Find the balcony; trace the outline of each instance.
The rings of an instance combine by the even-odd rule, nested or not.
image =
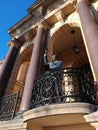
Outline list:
[[[46,72],[37,79],[34,84],[33,88],[31,105],[31,109],[23,114],[24,122],[27,122],[28,126],[30,126],[29,130],[30,129],[33,128],[33,130],[35,125],[35,128],[39,128],[39,126],[41,130],[46,130],[50,129],[54,130],[58,128],[59,126],[59,129],[58,130],[62,129],[62,126],[64,126],[64,129],[68,129],[69,128],[65,128],[68,126],[72,127],[69,129],[73,129],[75,125],[76,126],[81,124],[83,127],[86,122],[84,118],[84,115],[86,115],[95,111],[96,99],[95,100],[96,94],[96,93],[93,86],[94,86],[93,82],[89,78],[89,76],[82,71],[82,70],[74,68],[64,68],[64,69],[53,71]],[[90,128],[91,130],[91,125]],[[78,127],[77,130],[79,129]]]
[[[19,95],[19,91],[18,93],[14,94],[1,98],[0,99],[0,121],[9,120],[13,119],[15,112],[18,99]]]
[[[46,105],[60,104],[64,103],[71,103],[80,102],[94,104],[95,106],[96,102],[96,98],[95,100],[96,94],[96,93],[94,89],[94,85],[92,81],[88,78],[88,75],[81,70],[80,69],[72,68],[65,68],[60,70],[54,71],[46,72],[37,79],[34,84],[32,96],[31,109]]]

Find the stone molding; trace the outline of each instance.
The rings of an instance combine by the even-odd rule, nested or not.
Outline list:
[[[79,102],[75,103],[70,103],[62,104],[50,105],[46,105],[42,107],[36,108],[28,111],[23,114],[24,120],[25,121],[30,119],[33,118],[33,119],[46,116],[58,115],[63,114],[87,114],[93,112],[95,108],[96,107],[92,105],[87,103],[82,103]]]
[[[22,130],[20,129],[26,130],[27,128],[27,123],[23,123],[23,119],[15,119],[8,121],[4,121],[0,122],[0,130]]]
[[[21,46],[21,42],[19,41],[17,41],[19,40],[15,38],[11,40],[8,44],[8,46],[16,46],[14,47],[19,48]]]
[[[43,3],[39,6],[36,8],[34,8],[33,12],[29,12],[31,13],[29,14],[22,20],[14,26],[9,30],[8,31],[12,37],[18,36],[24,32],[26,32],[24,31],[32,27],[33,26],[37,26],[37,22],[42,21],[43,21],[43,18],[51,12],[57,8],[65,3],[67,3],[67,2],[72,4],[75,5],[77,5],[75,4],[81,0],[56,0],[54,1],[50,4],[45,6],[45,7],[42,5]],[[96,0],[85,0],[88,4],[93,4],[91,3],[98,1]],[[45,20],[44,23],[46,24]],[[44,9],[44,14],[43,12]]]
[[[68,2],[72,3],[70,2],[74,0],[56,0],[54,1],[50,4],[45,6],[45,7],[42,5],[43,3],[39,6],[35,8],[33,8],[35,9],[31,12],[22,20],[10,29],[8,31],[12,37],[14,37],[18,36],[24,32],[26,32],[24,31],[32,27],[37,26],[37,22],[42,21],[43,23],[43,18],[55,9],[60,6],[67,2]],[[44,22],[46,25],[45,21]],[[44,9],[44,13],[43,11]]]
[[[30,42],[32,40],[32,36],[30,32],[28,32],[24,34],[24,37],[26,42]]]
[[[57,17],[58,21],[62,23],[63,25],[64,21],[64,13],[61,11],[58,12],[54,15]]]
[[[90,114],[84,116],[84,118],[87,120],[85,121],[91,123],[94,122],[98,122],[98,111],[97,111],[95,112],[94,112]]]

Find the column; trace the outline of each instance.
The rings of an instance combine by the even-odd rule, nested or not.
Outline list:
[[[0,96],[1,98],[4,94],[5,90],[7,86],[8,81],[10,77],[12,69],[13,68],[16,57],[18,50],[18,45],[13,42],[11,42],[11,45],[7,55],[5,58],[4,62],[0,71]]]
[[[45,37],[44,38],[45,31],[44,27],[41,25],[39,25],[38,28],[36,37],[36,41],[35,41],[33,50],[31,58],[30,63],[27,74],[25,83],[24,90],[21,103],[20,108],[20,109],[19,113],[23,113],[25,111],[29,109],[32,95],[32,91],[34,82],[38,75],[39,68],[40,64],[40,55],[42,47],[42,44]]]
[[[86,0],[78,0],[77,3],[77,9],[79,13],[81,24],[81,28],[83,36],[86,49],[87,53],[90,63],[94,78],[94,80],[98,82],[98,27],[91,14],[89,7],[86,2],[88,0],[84,1]]]

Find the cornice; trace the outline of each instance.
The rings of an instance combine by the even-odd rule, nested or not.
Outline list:
[[[49,1],[47,0],[36,0],[34,4],[33,2],[33,5],[27,9],[28,14],[22,19],[10,28],[9,27],[8,33],[13,37],[12,33],[10,32],[13,32],[15,29],[23,24],[28,20],[33,17],[35,17],[34,10],[35,10],[40,6],[44,3],[43,2]],[[50,1],[52,0],[48,0]]]
[[[69,4],[72,5],[72,2],[75,0],[54,0],[56,1],[50,0],[39,0],[42,1],[38,4],[33,6],[28,9],[30,11],[29,13],[31,14],[29,14],[13,26],[8,30],[8,32],[11,36],[12,38],[16,38],[14,37],[18,38],[20,37],[25,33],[31,29],[32,32],[31,33],[35,31],[36,33],[36,28],[39,23],[43,22],[46,28],[50,28],[48,27],[53,25],[50,25],[51,23],[48,24],[47,22],[49,18],[49,17],[53,17],[53,15],[64,8],[66,8],[67,4],[69,7]],[[64,15],[66,16],[70,14],[71,12],[69,14],[67,13],[66,15],[66,10]],[[72,7],[72,10],[73,11],[76,9],[73,9],[75,7]],[[59,8],[59,10],[56,9]],[[55,15],[54,17],[56,17]],[[44,23],[43,21],[44,19]],[[53,24],[55,24],[54,22]]]
[[[34,4],[27,9],[28,13],[30,13],[43,3],[45,0],[36,0]]]
[[[19,26],[21,25],[30,18],[33,17],[29,14],[27,15],[22,19],[15,24],[10,28],[9,28],[8,32],[9,34]]]

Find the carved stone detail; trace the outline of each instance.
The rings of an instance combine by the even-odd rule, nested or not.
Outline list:
[[[69,1],[67,0],[57,0],[53,1],[53,3],[47,7],[47,9],[46,14],[47,14],[56,8],[60,6],[60,4],[64,4],[62,3]]]
[[[29,18],[26,22],[23,23],[25,24],[20,25],[14,32],[13,30],[13,35],[15,38],[15,36],[20,34],[30,27],[31,26],[35,24],[36,22],[37,21],[41,19],[42,17],[40,14],[39,17],[35,17],[31,18],[33,17]],[[38,12],[37,11],[37,13],[38,13]]]
[[[56,0],[54,1],[48,5],[41,4],[40,6],[36,7],[34,5],[34,9],[30,12],[29,11],[29,15],[28,15],[24,18],[24,22],[20,23],[21,24],[17,26],[16,24],[16,28],[15,30],[13,26],[13,28],[10,34],[11,34],[12,37],[14,37],[21,34],[26,30],[36,23],[37,22],[41,20],[42,18],[43,20],[43,16],[47,15],[47,14],[55,9],[64,3],[68,1],[69,0]],[[47,26],[46,24],[45,26]]]
[[[28,32],[24,34],[24,37],[26,42],[30,42],[32,40],[32,36],[30,32]]]
[[[64,13],[61,11],[57,12],[55,15],[57,18],[59,22],[64,23]]]
[[[33,12],[34,17],[37,18],[41,16],[43,16],[43,7],[41,6],[39,7],[35,10]]]

